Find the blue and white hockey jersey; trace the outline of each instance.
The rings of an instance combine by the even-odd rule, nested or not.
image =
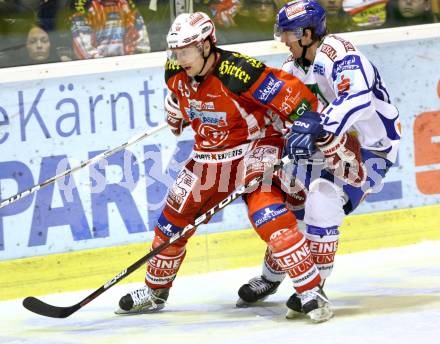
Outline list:
[[[398,109],[391,103],[387,89],[376,67],[359,51],[349,42],[340,37],[333,35],[327,35],[317,49],[316,55],[312,65],[306,69],[300,66],[290,55],[284,63],[282,69],[294,75],[304,82],[318,98],[321,104],[318,111],[322,113],[322,123],[326,131],[339,135],[345,132],[355,131],[362,147],[369,150],[380,152],[390,161],[394,163],[397,157],[397,152],[400,139],[400,125]]]

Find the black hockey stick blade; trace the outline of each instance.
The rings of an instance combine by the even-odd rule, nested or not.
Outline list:
[[[42,301],[36,298],[31,296],[32,297],[26,297],[23,301],[23,306],[30,311],[44,316],[55,318],[65,318],[69,316],[80,308],[81,308],[80,304],[75,305],[67,307],[63,307],[53,306]]]

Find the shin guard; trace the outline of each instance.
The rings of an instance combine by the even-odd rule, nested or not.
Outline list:
[[[322,279],[329,277],[333,269],[335,255],[338,247],[339,231],[337,226],[325,228],[308,225],[307,224],[306,235],[313,258],[314,261],[319,270]]]
[[[318,285],[321,280],[318,269],[314,262],[306,239],[302,233],[293,228],[284,228],[272,234],[268,243],[274,259],[278,266],[288,273],[297,292],[301,293]]]
[[[153,289],[160,288],[170,288],[184,259],[186,253],[185,246],[174,244],[165,249],[159,254],[157,255],[148,262],[145,281],[148,286]],[[165,242],[157,233],[153,240],[152,247],[154,248]]]
[[[262,270],[262,276],[263,276],[270,281],[275,282],[280,282],[284,280],[286,273],[277,263],[273,257],[273,255],[269,247],[266,248],[266,249]]]

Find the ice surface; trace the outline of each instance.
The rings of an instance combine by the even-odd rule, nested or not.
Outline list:
[[[33,314],[22,307],[21,299],[0,302],[0,343],[43,343],[47,344],[80,343],[126,343],[179,344],[192,343],[216,344],[269,343],[322,344],[339,343],[360,344],[389,343],[410,344],[440,343],[440,242],[425,242],[416,245],[338,256],[334,273],[327,282],[325,290],[335,309],[335,317],[326,323],[312,324],[304,317],[294,320],[285,320],[285,303],[291,292],[291,282],[286,279],[276,294],[258,307],[235,309],[236,294],[240,285],[260,272],[259,267],[234,270],[177,278],[166,308],[158,314],[121,316],[113,314],[120,296],[139,284],[117,285],[66,319],[52,319]],[[69,306],[78,302],[94,290],[49,295],[41,297],[45,302],[61,306]]]

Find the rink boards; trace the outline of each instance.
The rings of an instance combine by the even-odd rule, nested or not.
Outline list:
[[[86,168],[61,183],[57,183],[0,210],[0,266],[10,277],[0,282],[0,298],[19,297],[31,286],[43,294],[49,288],[60,290],[99,286],[146,252],[153,228],[165,200],[167,189],[191,151],[192,137],[188,129],[178,141],[165,129],[158,134],[111,157],[104,163]],[[122,143],[138,133],[162,124],[164,88],[162,65],[165,57],[164,53],[152,53],[146,57],[140,55],[48,65],[13,68],[2,71],[2,96],[0,100],[0,174],[1,200],[11,196]],[[345,223],[342,232],[341,253],[396,245],[436,238],[440,222],[440,189],[440,52],[439,23],[408,28],[364,32],[348,35],[378,67],[401,114],[403,136],[397,164],[391,168],[381,192],[371,195]],[[264,248],[250,228],[245,207],[241,202],[235,202],[201,228],[190,244],[187,262],[181,273],[191,273],[258,264]],[[287,51],[271,41],[256,44],[236,46],[232,48],[259,57],[269,65],[279,66]],[[128,280],[141,280],[144,272],[140,271]]]
[[[0,300],[85,289],[96,289],[148,252],[151,243],[139,243],[120,246],[14,260],[0,262],[0,271],[8,277],[0,279]],[[337,255],[370,250],[407,245],[429,240],[440,240],[440,205],[410,209],[398,210],[363,215],[347,216],[341,229],[341,238]],[[178,275],[195,274],[260,265],[266,247],[252,229],[221,233],[196,235],[188,242],[186,259]],[[145,271],[142,267],[120,283],[143,282]]]

